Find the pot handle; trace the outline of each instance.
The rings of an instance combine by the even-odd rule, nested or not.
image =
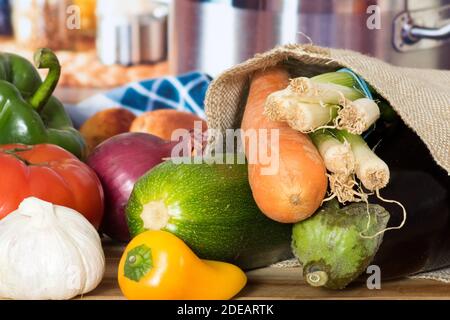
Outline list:
[[[402,33],[402,37],[405,43],[412,44],[416,43],[422,39],[443,40],[450,38],[450,23],[439,28],[429,28],[425,27],[417,26],[409,22],[403,26]]]
[[[393,23],[393,45],[396,50],[402,52],[414,51],[438,47],[446,43],[450,40],[450,5],[446,5],[440,7],[422,10],[410,11],[406,11],[402,12],[395,17]],[[426,22],[435,22],[435,27],[431,25],[426,26]]]

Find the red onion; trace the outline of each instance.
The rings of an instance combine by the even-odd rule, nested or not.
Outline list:
[[[124,209],[136,181],[148,171],[159,163],[163,162],[163,158],[169,158],[171,155],[171,151],[176,142],[168,142],[150,134],[142,133],[124,133],[111,138],[99,145],[89,157],[87,163],[98,175],[102,183],[105,193],[106,208],[101,230],[107,235],[116,240],[123,241],[129,241],[130,237],[126,220]]]

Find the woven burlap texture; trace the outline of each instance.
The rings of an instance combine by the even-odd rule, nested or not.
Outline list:
[[[250,76],[254,71],[264,69],[291,60],[296,61],[307,69],[313,67],[322,72],[334,70],[341,67],[349,68],[366,80],[371,86],[389,102],[405,123],[417,133],[427,146],[436,162],[450,173],[450,71],[406,68],[393,66],[375,58],[369,57],[353,51],[334,49],[328,49],[310,45],[286,45],[266,52],[233,67],[223,73],[212,82],[207,93],[205,103],[208,124],[209,128],[220,129],[223,133],[225,129],[239,127],[246,96]],[[209,141],[210,148],[215,141]]]
[[[309,45],[285,45],[256,56],[227,70],[214,80],[210,86],[206,96],[205,105],[209,128],[219,129],[222,133],[229,128],[239,128],[241,120],[250,78],[253,72],[290,61],[298,62],[298,68],[304,70],[303,75],[307,76],[312,69],[317,73],[335,70],[342,67],[350,68],[367,82],[392,105],[394,109],[408,126],[414,130],[427,146],[436,162],[448,172],[450,171],[450,71],[430,70],[399,67],[393,66],[375,58],[366,56],[356,52],[346,50],[330,49]],[[450,268],[443,270],[421,274],[413,277],[450,282]],[[286,261],[276,265],[280,267],[292,267],[296,265],[293,261]],[[209,140],[208,148],[214,148],[215,141]]]

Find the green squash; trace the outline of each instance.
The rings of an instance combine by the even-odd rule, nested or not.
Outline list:
[[[135,185],[126,208],[127,221],[132,238],[145,230],[163,230],[171,232],[181,239],[201,258],[229,262],[246,269],[263,267],[293,256],[290,246],[292,225],[279,223],[271,220],[261,213],[253,199],[247,176],[247,164],[238,162],[235,155],[226,155],[224,165],[200,158],[188,158],[193,163],[179,163],[181,158],[167,161],[154,168],[141,178]]]
[[[382,241],[383,233],[381,232],[387,225],[390,215],[384,208],[376,204],[354,203],[343,208],[339,208],[338,202],[334,200],[327,203],[314,215],[308,219],[297,223],[293,226],[292,245],[294,254],[298,259],[303,268],[303,276],[306,282],[312,286],[334,289],[342,289],[359,276],[371,263]]]

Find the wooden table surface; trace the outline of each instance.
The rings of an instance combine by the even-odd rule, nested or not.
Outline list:
[[[248,285],[238,294],[237,299],[446,299],[450,299],[450,285],[432,280],[412,279],[405,279],[382,282],[380,290],[368,290],[364,284],[354,284],[343,290],[336,291],[311,287],[303,282],[299,268],[275,268],[271,267],[254,270],[247,273],[248,279]],[[117,279],[117,267],[124,247],[109,241],[104,241],[104,248],[107,262],[105,276],[99,287],[92,292],[80,298],[92,300],[119,300],[124,299],[118,286]]]

